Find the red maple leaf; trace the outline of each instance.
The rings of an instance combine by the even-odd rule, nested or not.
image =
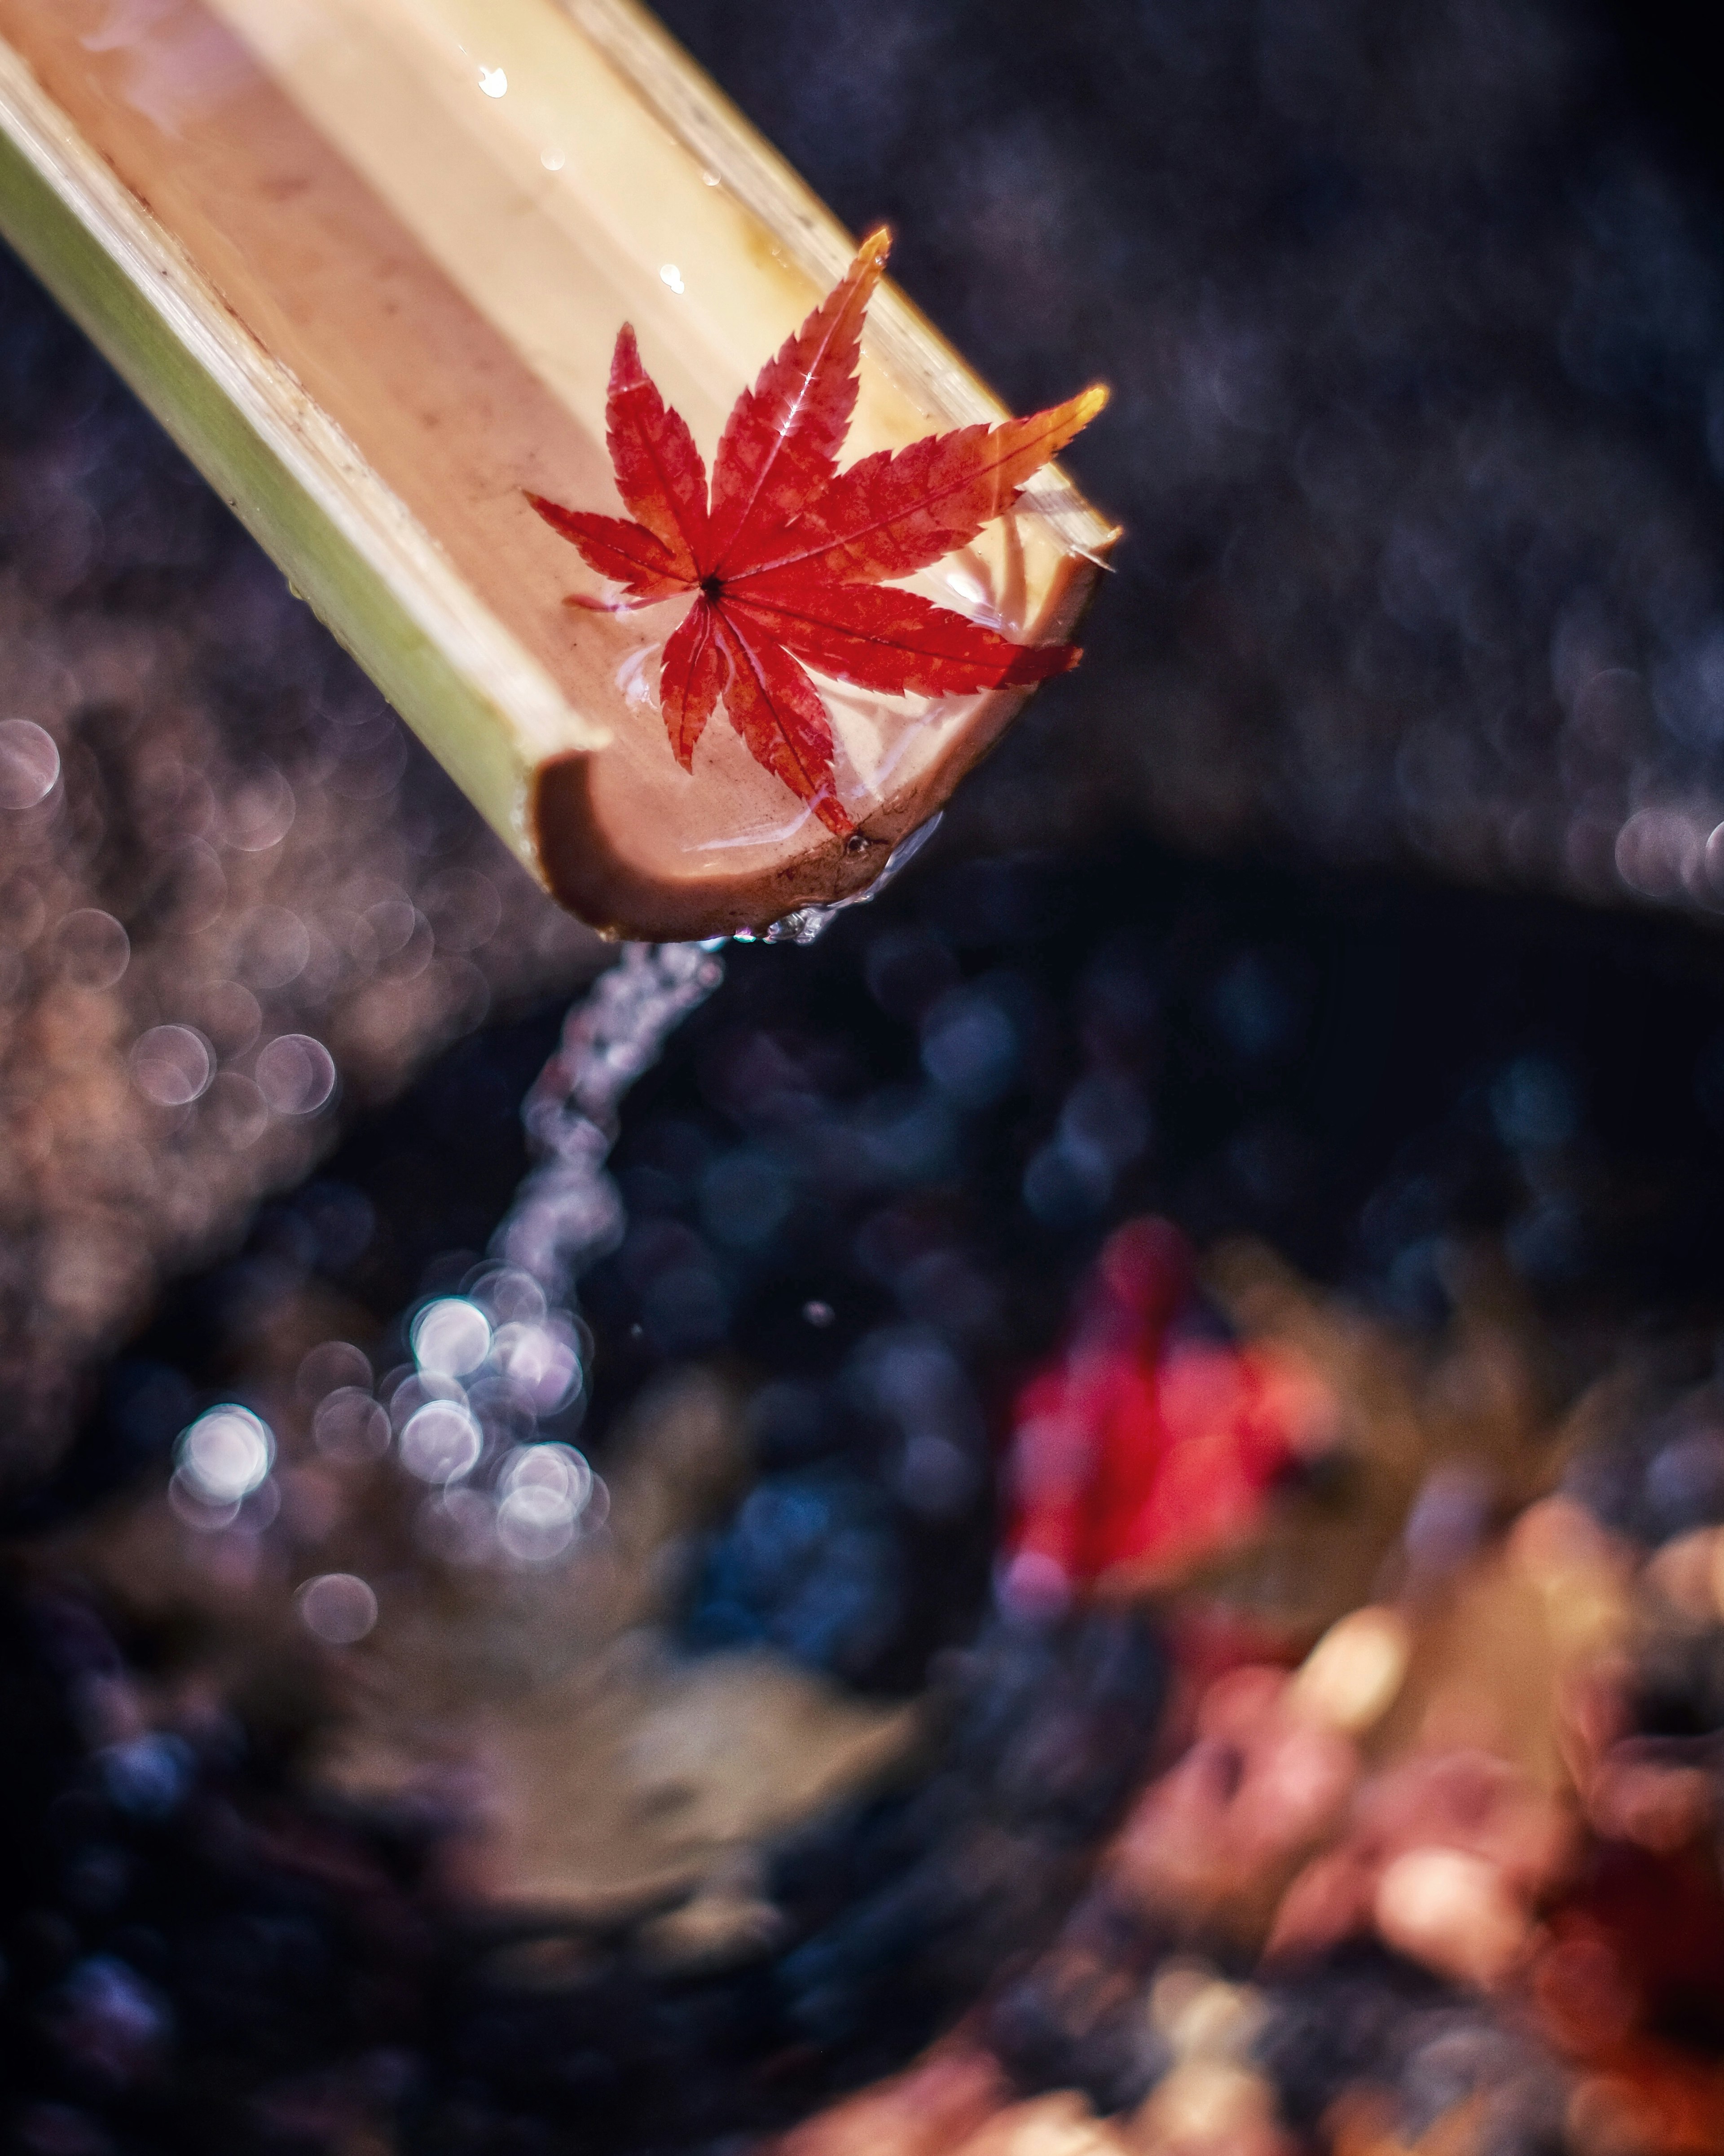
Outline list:
[[[529,491],[531,505],[599,572],[629,594],[617,603],[572,597],[566,603],[629,609],[694,594],[694,603],[665,643],[660,671],[660,701],[671,748],[685,771],[718,701],[752,753],[838,834],[854,829],[834,787],[830,717],[807,668],[869,690],[936,696],[1034,683],[1070,668],[1080,654],[1068,643],[1025,647],[911,592],[885,588],[970,542],[1106,403],[1101,387],[1027,418],[972,425],[865,458],[840,474],[837,463],[858,399],[856,373],[864,316],[882,274],[890,236],[883,230],[866,239],[843,280],[767,365],[732,408],[715,457],[711,487],[690,429],[644,370],[632,327],[619,331],[608,388],[607,434],[618,490],[634,521],[567,508]]]

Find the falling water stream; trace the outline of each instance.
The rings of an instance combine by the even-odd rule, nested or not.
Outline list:
[[[577,1317],[577,1290],[582,1272],[619,1243],[627,1225],[621,1196],[606,1169],[628,1089],[658,1060],[675,1029],[725,978],[721,938],[706,943],[630,943],[567,1016],[557,1046],[527,1093],[521,1115],[536,1158],[491,1242],[491,1258],[460,1293],[427,1303],[406,1328],[414,1356],[414,1374],[393,1386],[385,1404],[398,1435],[403,1465],[448,1494],[460,1484],[472,1530],[484,1536],[494,1527],[520,1556],[551,1554],[581,1528],[603,1522],[604,1493],[581,1455],[562,1443],[543,1444],[541,1424],[567,1412],[585,1391],[590,1340]],[[843,906],[864,902],[902,870],[933,834],[938,816],[907,837],[866,893],[834,906],[806,908],[747,941],[810,943]],[[511,1443],[500,1447],[485,1425],[487,1402],[500,1403]]]

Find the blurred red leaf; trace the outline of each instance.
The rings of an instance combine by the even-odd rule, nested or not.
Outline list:
[[[1182,1237],[1165,1221],[1132,1221],[1110,1239],[1086,1286],[1078,1320],[1060,1358],[1031,1380],[1017,1403],[1010,1471],[1013,1511],[1007,1539],[1012,1587],[1029,1598],[1059,1598],[1113,1573],[1143,1578],[1171,1572],[1244,1533],[1259,1515],[1265,1490],[1301,1453],[1302,1388],[1270,1348],[1168,1339],[1168,1327],[1190,1295],[1190,1258]]]

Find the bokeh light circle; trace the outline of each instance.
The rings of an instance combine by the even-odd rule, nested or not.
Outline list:
[[[367,1636],[377,1623],[379,1608],[375,1593],[365,1580],[352,1573],[331,1573],[309,1579],[296,1591],[295,1604],[301,1621],[315,1636],[330,1645],[351,1645]]]
[[[58,747],[45,730],[28,720],[13,719],[0,721],[0,808],[22,810],[32,808],[48,797],[60,777],[61,764]]]
[[[321,1043],[308,1034],[290,1033],[274,1039],[259,1053],[254,1070],[255,1081],[268,1106],[277,1114],[294,1116],[312,1114],[325,1106],[334,1094],[336,1079],[335,1062]]]
[[[199,1099],[209,1086],[214,1073],[214,1058],[207,1040],[192,1027],[166,1024],[147,1029],[134,1044],[130,1060],[133,1079],[140,1091],[161,1107],[183,1107]]]

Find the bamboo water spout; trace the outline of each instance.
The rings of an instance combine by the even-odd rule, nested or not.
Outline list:
[[[608,509],[603,399],[616,328],[632,321],[659,381],[709,453],[732,398],[844,268],[851,244],[829,214],[644,13],[608,0],[0,0],[0,228],[92,334],[516,853],[567,903],[607,932],[674,939],[765,926],[860,890],[998,737],[1025,694],[1013,686],[929,700],[839,690],[829,698],[850,835],[828,830],[723,728],[711,732],[692,780],[667,752],[653,693],[658,629],[637,618],[570,613],[570,556],[549,541],[523,490]],[[1113,534],[1054,471],[936,574],[940,601],[1030,644],[1063,639],[1085,603]],[[1004,416],[984,388],[900,295],[885,290],[869,320],[849,456],[901,448],[934,430]]]

